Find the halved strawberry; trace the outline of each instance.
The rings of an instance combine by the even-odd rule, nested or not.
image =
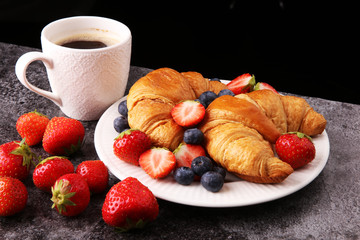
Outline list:
[[[227,84],[227,87],[236,95],[238,94],[250,92],[253,87],[255,84],[255,76],[248,73],[246,73],[237,77]]]
[[[174,106],[171,112],[171,114],[175,122],[179,125],[185,127],[189,127],[194,126],[201,122],[204,117],[205,113],[205,109],[203,105],[199,102],[197,101],[187,100],[179,103]]]
[[[187,167],[191,167],[191,163],[193,159],[199,156],[206,156],[206,154],[204,148],[200,145],[189,144],[181,143],[178,147],[178,148],[174,150],[174,154],[176,159],[176,168],[184,166]]]
[[[156,179],[159,178],[163,178],[167,176],[175,167],[176,163],[176,159],[173,153],[167,149],[165,148],[151,148],[140,155],[139,163],[142,169],[151,177]]]
[[[259,82],[255,85],[254,90],[254,91],[258,90],[262,90],[267,89],[272,91],[277,94],[279,94],[270,84],[263,82]]]

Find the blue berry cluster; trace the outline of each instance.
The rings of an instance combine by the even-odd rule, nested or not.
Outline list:
[[[224,89],[220,91],[219,94],[217,94],[211,91],[206,91],[202,93],[196,101],[199,101],[206,109],[210,104],[210,103],[216,99],[217,98],[221,96],[226,95],[235,96],[235,95],[231,90],[227,89]]]
[[[121,102],[120,102],[118,106],[118,111],[121,115],[118,117],[114,119],[113,124],[115,130],[119,133],[130,128],[128,122],[128,118],[127,120],[128,114],[127,101],[125,100]]]
[[[226,174],[225,169],[214,164],[212,160],[205,156],[199,156],[194,159],[191,164],[191,167],[180,167],[174,170],[174,179],[180,184],[185,185],[189,185],[195,180],[195,176],[199,176],[201,185],[207,190],[212,192],[216,192],[220,191],[223,186]]]

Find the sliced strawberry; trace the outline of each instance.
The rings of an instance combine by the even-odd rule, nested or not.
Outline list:
[[[253,87],[255,84],[255,76],[248,73],[246,73],[237,77],[227,84],[227,87],[236,95],[238,94],[250,92]]]
[[[263,82],[258,82],[254,88],[254,91],[259,90],[263,90],[265,89],[270,90],[277,94],[279,94],[272,86],[267,83]]]
[[[204,149],[201,145],[187,144],[181,143],[178,148],[174,150],[174,154],[176,159],[176,168],[184,166],[187,167],[191,167],[191,163],[193,159],[199,156],[205,156],[206,154]]]
[[[163,178],[167,176],[175,167],[176,163],[176,159],[174,154],[170,151],[168,149],[162,148],[151,148],[140,155],[139,163],[142,169],[151,177],[156,179],[159,178]]]
[[[171,114],[175,122],[179,125],[185,127],[189,127],[194,126],[199,123],[201,122],[204,117],[205,113],[205,109],[203,105],[197,101],[187,100],[186,100],[175,105],[172,110]]]

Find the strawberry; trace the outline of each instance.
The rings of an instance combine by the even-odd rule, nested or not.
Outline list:
[[[142,169],[151,177],[156,179],[159,178],[163,178],[165,177],[175,168],[176,164],[176,160],[175,156],[172,152],[167,149],[163,148],[151,148],[140,155],[139,163]]]
[[[205,156],[206,154],[204,149],[201,145],[187,144],[181,143],[178,147],[178,148],[174,150],[174,154],[176,159],[176,168],[182,167],[183,166],[187,167],[191,167],[191,163],[193,159],[199,156]]]
[[[85,210],[89,203],[90,199],[90,193],[89,188],[86,181],[80,174],[74,173],[69,173],[71,174],[66,174],[57,179],[54,185],[51,189],[53,194],[51,200],[54,202],[51,208],[55,208],[61,215],[68,216],[74,216],[79,214]]]
[[[37,144],[41,142],[47,125],[49,121],[48,117],[40,113],[35,110],[35,111],[24,114],[19,117],[16,124],[16,128],[19,134],[22,138],[26,138],[26,143],[30,146],[32,146]]]
[[[255,85],[254,90],[254,91],[259,90],[263,90],[265,89],[270,90],[277,94],[279,94],[270,84],[263,82],[259,82]]]
[[[140,155],[151,147],[151,142],[147,135],[143,132],[134,128],[121,132],[114,142],[113,147],[114,154],[120,159],[136,166],[139,166],[139,159]]]
[[[27,202],[28,196],[28,192],[24,184],[19,180],[15,178],[9,177],[0,177],[0,216],[10,216],[15,214],[21,211],[25,208]]]
[[[199,102],[197,101],[187,100],[179,103],[174,106],[171,111],[171,115],[175,122],[179,125],[185,127],[189,127],[194,126],[201,122],[205,115],[205,107]]]
[[[255,76],[248,73],[246,73],[237,77],[227,84],[227,87],[236,95],[238,94],[250,92],[255,84]]]
[[[43,147],[45,151],[52,155],[68,156],[80,149],[82,143],[85,135],[85,130],[81,122],[77,120],[65,117],[53,117],[49,122],[45,130],[43,138]]]
[[[51,192],[51,188],[54,184],[57,179],[63,175],[70,173],[74,173],[74,167],[71,161],[63,157],[54,156],[45,159],[38,164],[35,168],[33,174],[33,181],[35,186],[41,190],[47,192]]]
[[[80,174],[87,182],[91,193],[99,193],[103,192],[107,188],[108,184],[109,175],[108,170],[104,163],[100,160],[87,160],[89,161],[84,161],[78,165],[76,169],[76,173]]]
[[[0,147],[0,177],[7,176],[19,179],[20,180],[25,180],[29,173],[31,163],[35,155],[30,149],[26,143],[24,138],[21,142],[17,141],[14,141],[3,144]]]
[[[316,150],[314,145],[310,137],[300,132],[294,133],[288,133],[280,136],[276,142],[275,147],[276,151],[278,155],[281,160],[288,163],[295,169],[299,168],[307,164],[312,161],[315,157]]]
[[[147,223],[155,220],[159,213],[159,208],[157,200],[151,191],[134,177],[128,177],[112,187],[107,194],[102,209],[102,216],[105,223],[116,228],[121,231],[127,231],[131,229],[144,227]]]

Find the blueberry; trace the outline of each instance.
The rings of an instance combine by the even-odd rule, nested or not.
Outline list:
[[[193,128],[185,130],[183,138],[184,142],[188,144],[197,144],[197,145],[201,144],[204,138],[204,133],[203,135],[202,131],[197,128]]]
[[[125,101],[120,102],[118,106],[118,111],[122,116],[127,117],[128,115],[127,100],[123,100]]]
[[[208,79],[211,81],[216,81],[220,82],[220,78],[215,77],[215,78]]]
[[[210,91],[205,91],[207,92],[203,92],[199,97],[199,101],[204,105],[205,103],[205,108],[214,100],[218,97],[214,92]]]
[[[219,97],[225,95],[235,96],[235,95],[231,90],[227,89],[224,89],[220,91],[218,95]]]
[[[120,117],[115,118],[113,122],[114,128],[118,133],[120,133],[124,130],[128,128],[130,128],[128,122],[127,118],[123,116],[118,116]]]
[[[207,190],[213,192],[218,192],[222,188],[224,183],[224,179],[220,173],[213,171],[209,171],[205,173],[202,176],[200,181],[203,187]]]
[[[205,102],[200,100],[201,99],[197,99],[193,100],[196,101],[200,103],[204,106],[205,109],[207,106]]]
[[[193,171],[188,167],[183,167],[185,166],[177,168],[174,172],[174,178],[179,184],[184,185],[189,185],[194,181],[194,177],[195,175]]]
[[[225,180],[226,174],[226,170],[222,167],[218,166],[214,166],[213,169],[213,171],[220,173],[223,177]]]
[[[191,168],[194,172],[196,175],[201,176],[206,172],[212,170],[213,164],[211,159],[205,156],[199,156],[192,160],[191,167]]]

